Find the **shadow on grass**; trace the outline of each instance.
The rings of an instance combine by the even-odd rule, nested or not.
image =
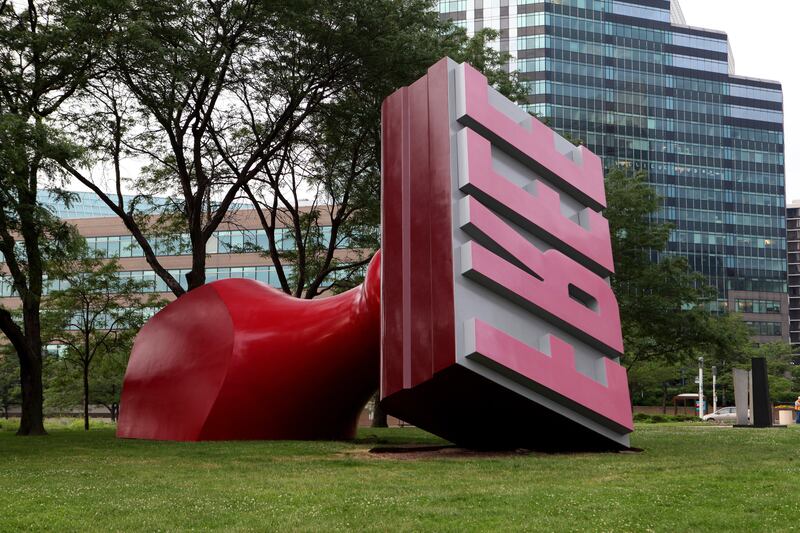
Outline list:
[[[566,451],[562,450],[504,449],[486,449],[482,450],[463,448],[449,442],[417,428],[405,427],[407,428],[361,428],[356,439],[350,442],[357,445],[373,445],[369,452],[372,455],[396,459],[457,458],[486,458],[509,457],[528,455],[549,455],[556,456],[641,453],[644,449],[634,448],[610,450],[582,450]]]

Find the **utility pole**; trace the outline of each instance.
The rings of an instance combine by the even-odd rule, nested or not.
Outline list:
[[[713,403],[712,412],[717,412],[717,396],[716,389],[717,367],[712,365],[712,393]]]
[[[703,394],[703,366],[704,358],[699,356],[698,360],[699,364],[698,383],[698,416],[700,419],[704,415]]]

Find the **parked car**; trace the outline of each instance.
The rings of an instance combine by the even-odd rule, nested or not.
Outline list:
[[[703,421],[732,422],[736,421],[736,407],[725,407],[719,409],[716,411],[703,416],[702,419]]]

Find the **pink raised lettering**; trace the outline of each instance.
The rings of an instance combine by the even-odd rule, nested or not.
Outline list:
[[[465,333],[468,358],[485,358],[498,364],[539,387],[550,389],[567,399],[628,431],[633,431],[631,404],[627,386],[627,373],[624,367],[607,358],[603,360],[606,384],[601,383],[576,371],[574,350],[571,345],[552,335],[545,338],[542,350],[535,349],[502,331],[479,320],[473,320],[466,325]]]
[[[596,272],[604,276],[613,272],[613,268],[608,221],[598,213],[588,207],[578,213],[578,222],[561,214],[560,194],[537,179],[529,180],[534,192],[522,188],[492,169],[491,143],[469,128],[465,128],[458,133],[459,163],[459,184],[462,191],[476,198],[526,230],[540,237],[564,253],[585,263]]]
[[[468,64],[460,64],[456,69],[458,91],[456,95],[456,118],[462,124],[475,130],[511,153],[522,155],[535,170],[565,189],[588,205],[596,209],[603,209],[606,204],[601,160],[584,146],[574,148],[562,138],[560,145],[564,147],[561,152],[556,146],[557,138],[554,131],[533,117],[527,116],[522,124],[515,121],[496,107],[490,100],[495,100],[506,105],[515,106],[488,86],[485,76]]]
[[[541,314],[551,321],[609,355],[616,357],[623,351],[619,310],[613,291],[606,281],[555,249],[542,252],[474,198],[467,197],[462,200],[460,206],[461,227],[478,242],[465,243],[461,249],[461,268],[464,275],[502,294],[509,299],[528,309]]]

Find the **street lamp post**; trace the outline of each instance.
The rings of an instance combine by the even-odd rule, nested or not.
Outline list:
[[[703,366],[704,358],[699,356],[698,360],[699,364],[698,385],[698,417],[702,418],[704,414],[703,397]]]
[[[712,365],[712,393],[713,403],[712,412],[717,412],[717,396],[716,389],[717,367]]]

